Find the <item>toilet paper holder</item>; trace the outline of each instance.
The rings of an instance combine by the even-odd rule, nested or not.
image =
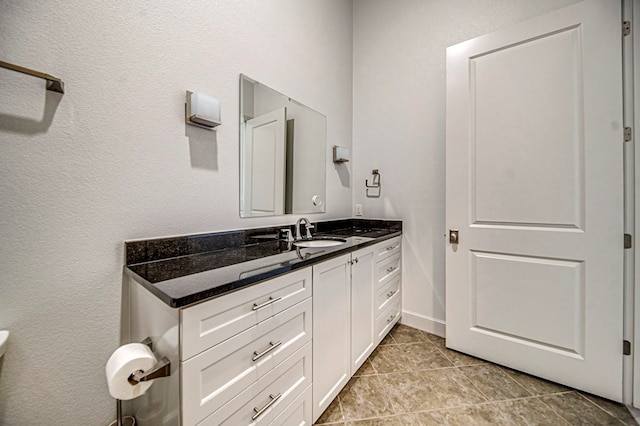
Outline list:
[[[171,376],[171,362],[167,357],[163,357],[154,367],[145,372],[141,370],[132,373],[128,378],[128,382],[132,385],[136,385],[142,382],[153,380],[158,378]],[[118,426],[123,426],[122,402],[120,399],[116,399],[116,419],[110,426],[115,423]],[[149,336],[139,343],[141,343],[149,347],[150,350],[153,351],[153,342]],[[135,417],[133,420],[133,424],[135,424]]]
[[[170,376],[171,372],[171,362],[167,357],[163,357],[154,367],[146,371],[139,370],[135,372],[132,372],[128,379],[129,383],[133,385],[143,382]],[[146,337],[141,343],[148,346],[153,352],[153,343],[150,337]]]

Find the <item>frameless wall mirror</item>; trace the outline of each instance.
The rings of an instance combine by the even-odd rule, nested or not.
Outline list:
[[[260,83],[241,74],[240,79],[240,217],[272,216],[287,214],[325,213],[326,135],[326,117],[319,113]]]

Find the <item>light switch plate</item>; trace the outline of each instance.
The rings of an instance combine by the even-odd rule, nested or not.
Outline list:
[[[355,216],[362,216],[363,214],[363,208],[362,204],[355,204]]]

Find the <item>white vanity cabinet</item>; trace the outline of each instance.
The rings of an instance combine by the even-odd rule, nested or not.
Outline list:
[[[235,425],[247,424],[258,425],[283,424],[281,420],[289,419],[296,424],[311,424],[312,334],[311,267],[307,267],[202,303],[181,309],[171,309],[133,281],[131,288],[131,340],[142,340],[145,335],[152,337],[157,355],[169,357],[172,363],[172,376],[164,382],[158,381],[145,396],[134,400],[134,414],[142,420],[141,425]],[[173,395],[180,395],[170,420],[166,414],[144,422],[145,413],[150,405],[164,403],[173,404]],[[162,344],[166,330],[175,330],[172,347]]]
[[[373,245],[313,266],[313,421],[316,421],[388,332],[399,319],[401,311],[401,236]]]
[[[374,278],[376,295],[374,304],[375,320],[376,345],[380,343],[393,326],[398,322],[401,314],[401,287],[402,289],[401,268],[402,261],[401,254],[401,237],[396,237],[380,244],[376,245],[376,265]]]
[[[323,412],[397,321],[401,312],[401,236],[320,262],[188,307],[172,308],[131,277],[129,282],[128,337],[130,342],[151,338],[156,356],[171,360],[171,377],[156,380],[146,394],[131,401],[131,409],[140,426],[275,425],[311,425]]]

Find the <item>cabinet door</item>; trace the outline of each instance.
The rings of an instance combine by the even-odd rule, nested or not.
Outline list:
[[[351,377],[350,358],[350,255],[345,255],[313,266],[313,416],[315,422]]]
[[[351,278],[351,375],[356,372],[374,349],[375,334],[374,327],[374,300],[375,296],[374,269],[375,247],[367,247],[352,253]]]

